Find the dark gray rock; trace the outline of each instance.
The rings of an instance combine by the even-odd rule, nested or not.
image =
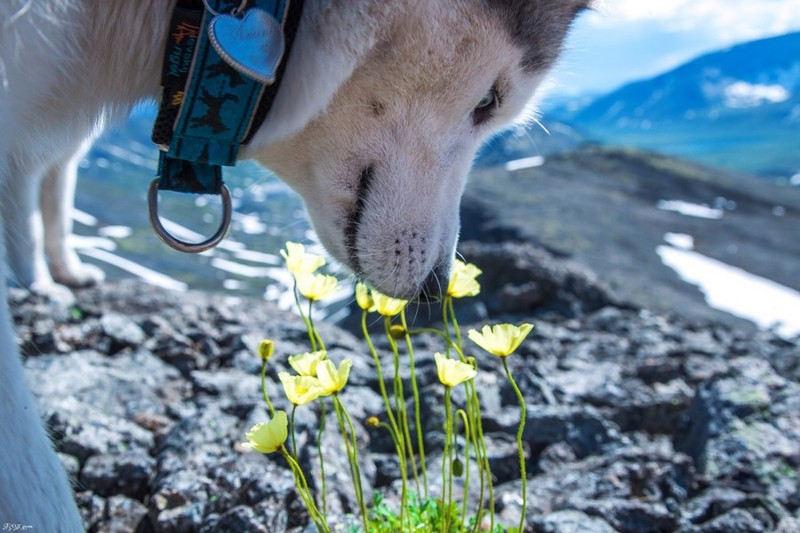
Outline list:
[[[608,499],[604,500],[577,502],[576,507],[588,515],[600,517],[607,521],[613,528],[622,533],[668,533],[674,531],[679,526],[676,518],[664,504],[631,500],[622,500]]]
[[[103,519],[97,526],[96,532],[101,533],[127,533],[144,530],[146,522],[149,526],[147,508],[140,502],[122,495],[115,495],[108,498],[106,505],[106,511]]]
[[[160,511],[153,518],[153,510],[151,506],[150,513],[151,519],[157,531],[174,532],[186,532],[198,530],[202,525],[205,512],[205,506],[200,503],[193,503]]]
[[[141,501],[148,492],[148,485],[149,479],[155,465],[155,460],[142,451],[132,451],[123,455],[100,454],[88,458],[82,469],[80,479],[83,486],[101,496],[122,495]]]
[[[132,449],[147,450],[153,446],[153,435],[137,425],[122,418],[102,414],[95,409],[72,398],[68,397],[55,401],[44,409],[44,416],[58,449],[62,452],[76,457],[82,462],[93,455],[111,453],[125,453]]]
[[[97,526],[104,518],[106,506],[106,502],[104,499],[90,491],[81,491],[76,493],[76,500],[82,520],[87,531],[91,530]]]
[[[213,515],[208,517],[200,529],[201,532],[239,532],[268,533],[285,531],[285,522],[281,528],[279,524],[269,524],[273,527],[267,527],[262,518],[258,516],[253,508],[244,506],[237,506],[218,516]]]
[[[687,413],[685,429],[677,433],[675,438],[676,448],[692,456],[698,468],[712,479],[726,479],[735,487],[748,491],[770,491],[775,487],[783,494],[797,492],[798,480],[795,473],[800,456],[800,445],[795,428],[796,414],[790,414],[781,408],[787,401],[796,401],[800,388],[796,383],[788,382],[772,370],[766,361],[748,357],[734,360],[729,370],[730,377],[705,383],[699,387],[695,399]]]
[[[590,271],[570,262],[557,259],[542,249],[521,243],[486,243],[469,241],[461,243],[460,248],[465,257],[484,272],[480,278],[481,292],[477,299],[484,305],[490,315],[505,314],[522,314],[537,310],[555,310],[567,316],[575,316],[599,309],[613,301],[610,289]]]
[[[768,529],[748,512],[741,509],[734,509],[700,526],[690,529],[694,533],[762,533],[773,529]]]
[[[145,339],[145,334],[139,325],[128,317],[115,313],[105,313],[100,320],[100,324],[104,334],[110,338],[111,342],[109,349],[112,353],[116,352],[126,347],[136,347],[142,343]]]
[[[531,406],[528,411],[523,438],[534,450],[538,451],[554,443],[565,442],[572,448],[578,458],[599,454],[619,447],[627,443],[627,439],[621,434],[616,426],[591,407],[543,406]],[[506,427],[512,435],[515,426],[511,425]]]
[[[583,512],[572,510],[565,510],[550,513],[540,518],[534,519],[533,528],[535,533],[614,533],[617,531],[609,525],[606,521],[600,518],[590,516]]]

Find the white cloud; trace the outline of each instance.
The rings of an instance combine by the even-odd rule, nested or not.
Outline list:
[[[610,90],[630,81],[648,78],[671,69],[702,54],[722,49],[743,42],[800,30],[800,0],[597,0],[597,9],[579,18],[570,37],[566,52],[556,76],[557,82],[553,90],[563,94],[598,93]]]
[[[702,29],[706,31],[719,32],[719,42],[733,42],[768,35],[784,33],[800,27],[800,0],[662,0],[606,0],[601,3],[599,11],[591,16],[593,24],[600,26],[614,26],[646,20],[660,21],[671,31],[694,31]]]

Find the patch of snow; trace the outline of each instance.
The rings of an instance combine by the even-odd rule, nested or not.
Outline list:
[[[666,211],[676,212],[682,215],[708,219],[722,219],[724,212],[722,209],[710,207],[706,205],[696,204],[679,200],[660,200],[657,204],[657,208]]]
[[[237,262],[216,257],[211,260],[210,266],[237,275],[250,278],[261,278],[269,275],[271,269],[263,267],[257,267],[245,265]]]
[[[704,295],[709,306],[749,320],[764,329],[775,329],[778,334],[789,338],[800,334],[800,292],[790,288],[690,250],[677,248],[673,246],[662,245],[657,247],[656,251],[664,264],[677,272],[681,279],[697,286]]]
[[[88,249],[92,248],[110,251],[116,250],[117,244],[107,238],[87,236],[73,234],[68,237],[68,241],[71,246],[76,249]]]
[[[514,160],[507,162],[504,166],[505,170],[511,172],[524,169],[542,166],[545,162],[545,158],[542,156],[533,156],[530,157]]]
[[[238,250],[233,252],[237,259],[250,262],[259,263],[276,266],[281,264],[282,259],[278,255],[264,253],[245,249],[246,250]]]
[[[240,289],[242,285],[241,281],[232,279],[225,279],[222,284],[225,289],[228,290],[235,290]]]
[[[126,226],[118,225],[112,225],[108,226],[105,226],[98,229],[98,233],[100,236],[112,238],[123,239],[129,237],[133,232],[132,228]]]
[[[674,233],[666,233],[664,236],[664,240],[668,243],[675,247],[679,249],[688,250],[694,250],[694,238],[690,235],[686,234]]]
[[[774,84],[769,85],[763,84],[752,84],[742,81],[738,81],[728,85],[724,91],[724,105],[731,108],[744,108],[757,107],[764,104],[773,103],[779,103],[787,101],[791,96],[790,92],[782,85]]]
[[[99,224],[99,222],[97,218],[87,213],[75,208],[74,207],[71,214],[71,218],[76,222],[85,226],[93,227]]]
[[[94,248],[80,249],[80,254],[99,260],[117,267],[126,271],[142,279],[148,283],[160,287],[181,292],[185,292],[188,288],[187,284],[111,253],[105,250]]]
[[[247,234],[254,235],[263,234],[267,232],[267,225],[262,222],[257,215],[251,214],[245,214],[234,212],[232,215],[232,219],[240,230]]]

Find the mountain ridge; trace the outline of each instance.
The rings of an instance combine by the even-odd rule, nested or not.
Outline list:
[[[549,111],[548,117],[572,126],[591,140],[614,145],[631,146],[692,159],[702,163],[785,181],[800,173],[800,34],[793,33],[744,43],[698,57],[674,69],[651,78],[630,83],[580,106],[560,105]]]

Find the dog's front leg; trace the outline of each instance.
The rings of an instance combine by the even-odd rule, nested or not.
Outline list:
[[[7,265],[10,271],[11,281],[34,292],[49,295],[61,300],[69,301],[72,297],[69,290],[56,284],[51,276],[44,256],[43,225],[39,202],[39,188],[43,173],[35,167],[18,164],[19,158],[16,164],[11,166],[5,178],[5,190],[1,197]]]
[[[41,532],[79,532],[84,530],[68,480],[42,425],[33,395],[28,385],[11,326],[6,294],[6,286],[4,282],[0,284],[0,522],[9,527],[13,525]]]
[[[103,271],[92,265],[82,263],[69,241],[73,225],[72,216],[78,164],[90,148],[93,139],[86,140],[74,154],[66,160],[55,164],[46,172],[40,191],[40,201],[44,230],[44,248],[52,277],[57,282],[70,287],[84,287],[93,285],[105,279]]]

